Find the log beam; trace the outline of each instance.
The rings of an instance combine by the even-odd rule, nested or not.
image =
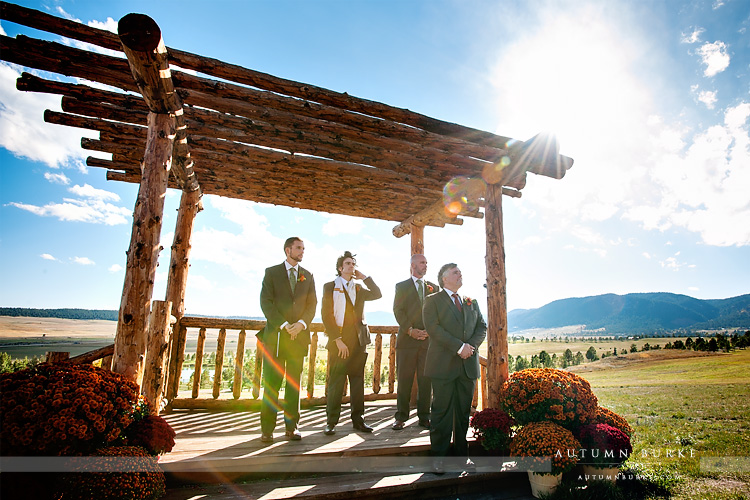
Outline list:
[[[168,301],[153,301],[149,322],[145,369],[141,392],[151,404],[153,413],[157,415],[161,412],[166,379],[167,359],[169,340],[171,336],[171,314],[172,304]]]

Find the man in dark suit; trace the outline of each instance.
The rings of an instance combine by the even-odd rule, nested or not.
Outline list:
[[[286,437],[292,440],[301,440],[301,434],[297,427],[299,420],[299,400],[300,380],[304,358],[307,353],[310,342],[309,328],[315,314],[317,300],[313,275],[299,265],[304,255],[304,243],[298,237],[290,237],[284,244],[286,259],[283,263],[266,269],[260,296],[261,307],[267,322],[264,330],[260,335],[264,349],[263,372],[263,399],[261,405],[261,442],[272,443],[279,403],[279,391],[283,380],[286,380],[283,406]]]
[[[399,327],[396,346],[397,388],[397,409],[392,430],[402,430],[409,415],[411,394],[415,373],[417,378],[417,406],[418,426],[430,428],[431,381],[424,373],[425,360],[429,343],[423,320],[422,309],[425,297],[437,290],[437,286],[423,279],[427,269],[427,260],[423,254],[414,254],[411,259],[411,278],[396,284],[393,311]]]
[[[335,427],[339,422],[344,385],[347,375],[349,379],[351,416],[354,429],[364,432],[372,432],[373,428],[364,423],[364,370],[367,357],[366,345],[370,342],[369,333],[364,326],[364,302],[379,299],[382,295],[380,290],[371,277],[367,277],[356,268],[356,261],[351,253],[347,251],[337,261],[336,265],[338,276],[335,280],[324,285],[321,314],[328,340],[329,361],[330,365],[326,413],[327,417],[324,433],[329,436],[335,433]],[[352,283],[354,279],[363,280],[364,286]]]
[[[454,455],[468,457],[468,446],[466,437],[475,385],[480,373],[478,350],[486,335],[486,326],[477,302],[466,297],[462,298],[456,293],[462,285],[462,276],[457,264],[443,265],[438,274],[438,281],[443,290],[427,297],[423,310],[424,323],[430,339],[424,373],[432,379],[433,395],[430,435],[431,451],[434,456],[446,456],[449,451],[452,433]]]

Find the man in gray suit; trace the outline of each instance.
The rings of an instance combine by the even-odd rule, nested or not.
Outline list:
[[[397,388],[397,409],[392,430],[402,430],[405,426],[405,421],[409,418],[411,393],[415,375],[417,380],[417,406],[418,426],[430,428],[431,381],[424,373],[424,368],[429,338],[424,326],[422,308],[425,298],[429,295],[437,291],[437,286],[423,279],[427,270],[427,260],[423,254],[414,254],[411,259],[411,278],[396,284],[393,311],[399,327],[396,346]]]
[[[273,443],[273,431],[275,427],[279,405],[279,392],[282,382],[286,379],[283,411],[287,439],[300,441],[301,435],[297,427],[299,420],[299,400],[300,380],[304,359],[310,344],[309,328],[316,311],[317,299],[313,275],[299,265],[304,255],[304,243],[298,237],[289,237],[284,244],[286,261],[266,269],[260,296],[260,304],[267,321],[265,328],[259,335],[264,348],[263,371],[263,399],[261,405],[261,442]]]
[[[438,273],[438,282],[444,290],[427,297],[423,310],[424,324],[430,339],[426,361],[425,374],[432,379],[433,395],[430,434],[432,455],[441,457],[448,455],[453,434],[453,451],[456,456],[468,456],[467,434],[471,407],[476,381],[480,375],[478,352],[479,347],[486,337],[486,324],[476,301],[456,294],[462,285],[462,275],[456,264],[451,263],[443,266]]]

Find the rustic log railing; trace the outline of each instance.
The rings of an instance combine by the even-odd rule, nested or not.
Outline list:
[[[187,408],[259,410],[262,366],[262,346],[259,340],[255,341],[255,362],[251,370],[251,398],[241,398],[247,337],[254,334],[265,326],[265,321],[185,316],[176,325],[173,350],[174,360],[170,365],[168,394],[172,395],[170,405],[174,409]],[[386,400],[396,400],[396,357],[395,353],[397,326],[369,326],[373,341],[370,348],[374,349],[372,391],[365,394],[365,401]],[[311,328],[311,341],[307,363],[307,376],[301,380],[301,407],[325,405],[328,386],[327,375],[324,392],[320,394],[321,388],[315,384],[315,369],[319,355],[318,346],[325,342],[320,338],[324,331],[323,323],[312,323]],[[189,397],[180,396],[179,387],[184,361],[188,329],[198,330],[192,386]],[[238,332],[237,345],[234,358],[232,398],[220,398],[225,349],[228,332]],[[211,397],[201,397],[201,376],[203,372],[203,359],[206,354],[206,343],[209,338],[217,342],[216,358]],[[482,407],[486,407],[486,359],[480,357],[482,379],[475,394],[473,406],[478,407],[480,390]],[[387,349],[388,377],[387,384],[382,378],[383,348]],[[387,335],[389,344],[384,348],[384,339]],[[342,402],[349,402],[346,392]]]

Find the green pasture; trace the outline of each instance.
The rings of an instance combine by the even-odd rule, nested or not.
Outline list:
[[[634,428],[633,454],[626,465],[672,494],[666,498],[686,500],[736,500],[750,498],[750,350],[739,350],[729,353],[721,353],[704,356],[692,356],[689,350],[679,359],[644,359],[626,366],[579,373],[591,383],[601,405],[623,415]],[[733,457],[734,467],[713,471],[705,466],[710,457]],[[655,494],[633,498],[665,498]]]

